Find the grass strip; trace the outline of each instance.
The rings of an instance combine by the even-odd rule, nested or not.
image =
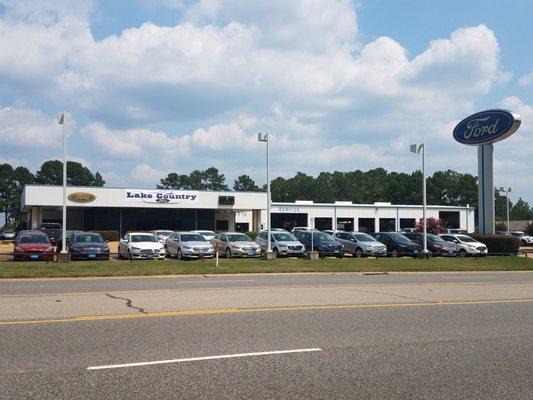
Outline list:
[[[162,261],[152,260],[148,261],[138,260],[132,262],[126,261],[77,261],[69,263],[23,262],[14,262],[8,261],[0,262],[0,278],[79,277],[138,276],[188,274],[221,274],[244,273],[315,272],[343,272],[444,271],[529,271],[533,270],[533,258],[508,256],[504,257],[466,258],[454,258],[415,259],[409,258],[372,258],[356,259],[352,258],[315,260],[283,259],[268,261],[257,259],[220,259],[219,267],[215,267],[215,260],[200,260],[188,261],[168,260]]]

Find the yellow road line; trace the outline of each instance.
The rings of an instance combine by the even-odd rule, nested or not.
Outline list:
[[[124,290],[108,291],[79,292],[47,293],[10,294],[0,295],[0,299],[5,298],[23,298],[38,297],[83,296],[113,294],[134,294],[175,292],[206,290],[215,291],[241,289],[245,289],[300,288],[341,288],[364,287],[369,286],[373,287],[418,286],[473,286],[496,285],[520,285],[533,285],[533,281],[510,281],[506,282],[496,281],[481,281],[477,282],[425,282],[385,283],[370,283],[348,284],[317,284],[295,285],[271,285],[249,286],[236,286],[208,287],[202,286],[194,288],[179,288],[179,287],[164,289]]]
[[[97,321],[126,319],[149,318],[213,315],[266,312],[287,311],[302,311],[369,308],[390,308],[413,307],[435,306],[458,305],[472,305],[495,304],[518,303],[526,303],[533,302],[533,298],[527,298],[523,299],[493,300],[471,301],[448,301],[409,303],[375,304],[356,304],[334,305],[298,306],[274,307],[244,308],[207,309],[199,310],[181,310],[160,312],[120,314],[96,315],[80,316],[61,319],[27,320],[15,321],[0,321],[0,326],[10,326],[19,325],[60,323],[90,321]]]

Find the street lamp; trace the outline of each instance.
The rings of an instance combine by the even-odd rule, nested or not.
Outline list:
[[[499,193],[505,193],[506,197],[507,213],[507,221],[506,230],[508,234],[510,229],[509,226],[510,222],[509,205],[509,193],[511,193],[511,187],[510,187],[506,190],[502,187],[501,186],[498,190]]]
[[[267,177],[267,232],[268,236],[267,245],[267,253],[266,258],[268,259],[272,253],[271,244],[271,200],[270,177],[270,162],[269,139],[269,133],[258,133],[258,142],[266,142],[266,159],[267,167],[266,165]]]
[[[61,112],[58,117],[58,125],[62,127],[63,139],[63,193],[62,216],[62,242],[61,253],[67,253],[66,244],[66,221],[67,215],[66,204],[67,194],[66,196],[67,178],[67,142],[65,124],[66,126],[66,112]]]
[[[427,232],[426,209],[426,183],[425,160],[425,144],[423,143],[418,145],[413,143],[410,147],[410,152],[417,154],[421,154],[422,158],[422,163],[423,185],[423,252],[427,254]]]

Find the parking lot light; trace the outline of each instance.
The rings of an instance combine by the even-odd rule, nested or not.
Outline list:
[[[413,143],[410,147],[410,152],[417,154],[421,154],[422,158],[422,163],[423,185],[423,252],[427,254],[427,231],[426,208],[426,202],[427,204],[426,195],[426,183],[425,160],[425,144],[423,143],[418,145]]]
[[[267,190],[267,230],[268,234],[267,247],[267,253],[266,258],[269,259],[272,253],[271,242],[271,200],[270,177],[270,163],[269,140],[269,133],[258,133],[258,141],[262,142],[266,142],[266,160]]]
[[[65,124],[66,126],[66,112],[61,112],[58,117],[58,125],[62,127],[63,141],[63,188],[62,211],[62,242],[61,253],[67,253],[66,244],[66,223],[67,217],[66,202],[67,196],[66,192],[67,182],[67,142]]]
[[[506,197],[506,201],[507,209],[506,208],[507,215],[507,219],[506,232],[509,233],[510,229],[509,225],[510,223],[509,204],[509,193],[511,193],[511,187],[510,187],[506,190],[502,187],[499,188],[501,189],[498,189],[499,194],[504,193],[505,193]]]

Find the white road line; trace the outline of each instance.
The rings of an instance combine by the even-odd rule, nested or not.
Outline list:
[[[483,276],[444,276],[440,278],[443,279],[488,279],[498,278],[497,276],[485,275]],[[498,283],[506,283],[508,282],[502,281],[498,281]]]
[[[296,353],[317,352],[323,350],[319,348],[309,348],[307,349],[298,349],[274,351],[258,352],[248,353],[232,354],[212,356],[166,360],[121,364],[99,366],[87,367],[87,370],[94,370],[111,369],[133,367],[153,365],[189,362],[210,360],[221,359],[236,358],[260,356]]]

